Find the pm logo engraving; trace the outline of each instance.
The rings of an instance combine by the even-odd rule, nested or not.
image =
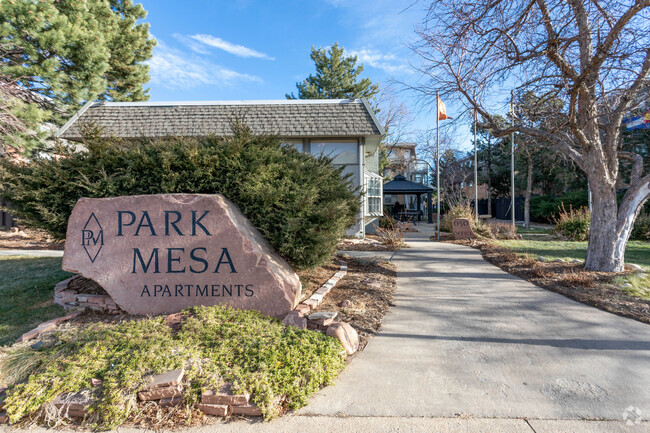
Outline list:
[[[92,264],[96,260],[104,244],[103,241],[103,230],[93,211],[82,230],[82,245]]]

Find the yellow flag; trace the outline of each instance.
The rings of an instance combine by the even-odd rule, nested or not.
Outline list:
[[[439,120],[453,119],[451,117],[447,116],[446,112],[446,108],[445,105],[439,97],[437,99],[438,119]]]

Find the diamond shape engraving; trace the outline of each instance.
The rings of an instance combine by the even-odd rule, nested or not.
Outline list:
[[[103,229],[93,211],[82,230],[82,245],[92,264],[96,260],[104,244],[103,241]]]

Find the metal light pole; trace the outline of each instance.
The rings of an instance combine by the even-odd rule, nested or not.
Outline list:
[[[515,154],[514,156],[515,148],[515,136],[514,131],[511,134],[511,217],[512,225],[515,226],[516,219],[515,216]],[[511,90],[511,102],[510,106],[511,110],[511,124],[514,128],[514,92],[515,91]]]
[[[478,210],[478,185],[477,180],[478,174],[478,170],[477,163],[478,165],[477,147],[477,130],[476,132],[477,124],[477,112],[478,111],[474,110],[474,185],[475,207],[475,220],[478,224],[479,217]]]
[[[439,143],[439,113],[438,90],[436,90],[436,181],[437,203],[437,239],[440,240],[440,166]]]

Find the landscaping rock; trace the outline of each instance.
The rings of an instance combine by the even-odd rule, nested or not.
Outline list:
[[[148,391],[142,391],[138,392],[138,398],[142,401],[147,401],[158,400],[180,396],[183,394],[183,390],[181,386],[167,386],[169,387],[158,388]]]
[[[93,378],[90,379],[91,385],[91,387],[95,388],[101,386],[103,383],[103,381],[99,379]]]
[[[208,415],[224,417],[228,415],[229,411],[229,405],[223,405],[209,404],[201,403],[196,406],[200,411]]]
[[[336,338],[340,341],[348,355],[354,354],[359,349],[359,339],[358,334],[354,328],[347,323],[343,322],[331,324],[327,329],[326,335]]]
[[[181,404],[183,400],[182,396],[175,396],[177,397],[166,398],[159,400],[158,405],[162,408],[180,405]]]
[[[346,308],[350,306],[351,305],[351,301],[347,299],[338,303],[338,306],[342,308]]]
[[[628,266],[634,270],[637,271],[643,271],[643,269],[640,265],[629,263],[628,262]]]
[[[88,406],[92,404],[93,401],[92,392],[88,389],[73,393],[63,393],[58,395],[51,403],[62,413],[74,417],[82,417],[85,415],[85,411]]]
[[[149,382],[138,394],[138,398],[143,401],[147,401],[165,399],[181,396],[183,389],[181,384],[184,373],[184,369],[177,369],[156,375],[151,377]]]
[[[537,260],[541,262],[546,262],[547,260],[546,258],[542,256],[538,256]]]
[[[583,261],[579,259],[575,259],[571,260],[571,263],[583,263]]]
[[[256,405],[251,403],[246,405],[236,406],[231,406],[231,415],[256,416],[263,416],[262,409]]]
[[[231,201],[218,194],[158,194],[102,198],[81,198],[76,204],[69,218],[62,269],[80,274],[96,282],[105,289],[119,307],[131,314],[148,314],[175,313],[192,306],[225,304],[235,308],[257,310],[268,316],[283,317],[296,306],[301,294],[300,280],[289,264],[273,250],[263,236]],[[89,307],[93,304],[87,299],[80,306]]]
[[[316,312],[309,315],[307,319],[315,321],[325,319],[334,319],[338,316],[338,312]]]
[[[232,389],[232,383],[225,383],[216,392],[212,390],[204,390],[201,397],[201,402],[206,404],[227,405],[237,406],[249,404],[250,396],[248,393],[237,394],[233,394]]]
[[[300,329],[307,329],[307,319],[297,311],[290,311],[285,317],[282,321],[282,324],[286,326],[293,326]]]
[[[33,350],[38,350],[42,348],[44,344],[45,343],[41,340],[39,340],[39,341],[31,345],[30,348]]]
[[[553,261],[556,262],[564,263],[566,261],[563,259],[559,258]]]
[[[9,422],[9,418],[6,413],[7,412],[4,411],[0,412],[0,424],[6,424]]]
[[[151,377],[149,383],[141,391],[147,391],[159,388],[177,386],[181,385],[184,374],[184,369],[180,368],[182,369],[177,369],[156,375]]]
[[[311,308],[307,305],[303,303],[300,303],[294,310],[294,311],[299,313],[301,316],[305,316],[309,314],[311,310]]]

